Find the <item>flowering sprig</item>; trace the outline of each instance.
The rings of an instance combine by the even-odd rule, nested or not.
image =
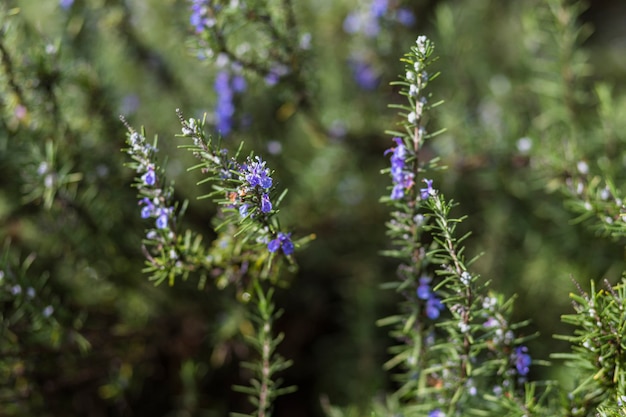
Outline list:
[[[399,368],[397,376],[400,383],[394,397],[413,409],[434,416],[456,415],[460,410],[479,409],[502,410],[497,398],[514,399],[513,404],[522,408],[526,406],[521,395],[532,361],[524,342],[527,338],[516,336],[516,330],[525,323],[512,324],[510,318],[512,302],[487,294],[486,285],[479,282],[479,276],[470,272],[469,267],[473,260],[465,260],[462,243],[468,236],[456,237],[456,227],[463,219],[454,219],[449,215],[454,203],[446,201],[431,177],[437,161],[423,159],[421,151],[426,141],[439,133],[426,133],[426,112],[440,103],[430,104],[430,94],[426,92],[426,86],[439,75],[428,70],[433,61],[434,44],[424,36],[420,36],[411,50],[402,60],[405,64],[405,74],[400,81],[392,84],[401,86],[401,94],[407,98],[408,104],[392,106],[400,110],[400,130],[390,132],[396,145],[384,152],[391,157],[388,171],[392,184],[390,195],[381,200],[392,207],[391,219],[388,223],[388,232],[394,248],[384,253],[400,261],[397,281],[388,283],[386,287],[394,289],[402,295],[401,314],[379,321],[394,326],[391,335],[401,342],[390,350],[394,355],[386,364],[387,369]],[[477,392],[493,392],[496,400],[487,405]]]
[[[266,162],[259,156],[249,155],[242,164],[236,160],[239,152],[233,157],[227,157],[228,153],[214,144],[211,137],[207,137],[204,132],[204,120],[200,121],[193,119],[185,120],[179,111],[179,116],[182,126],[182,137],[192,138],[193,144],[181,146],[192,152],[202,162],[191,169],[200,169],[209,176],[202,182],[209,181],[213,182],[213,191],[205,196],[213,199],[222,209],[220,216],[222,220],[220,228],[228,224],[239,230],[235,235],[245,234],[241,239],[252,249],[262,245],[266,254],[270,254],[269,261],[266,266],[271,267],[272,261],[280,248],[290,263],[296,246],[291,239],[291,233],[281,230],[277,216],[277,208],[285,193],[282,193],[276,200],[272,197],[276,192],[276,184]]]

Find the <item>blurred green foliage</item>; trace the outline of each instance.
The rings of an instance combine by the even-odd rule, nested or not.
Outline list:
[[[387,192],[388,179],[379,173],[388,163],[383,153],[392,143],[383,132],[395,125],[395,115],[386,105],[400,99],[389,83],[403,70],[399,58],[419,34],[427,33],[437,46],[439,79],[432,93],[447,102],[433,113],[432,127],[448,129],[428,151],[440,156],[449,169],[436,181],[470,218],[460,226],[474,233],[465,243],[470,255],[485,252],[474,267],[506,295],[519,294],[515,317],[533,319],[528,333],[539,330],[541,337],[529,343],[533,357],[544,359],[568,346],[550,336],[571,331],[559,318],[570,311],[568,293],[576,290],[571,280],[618,280],[624,268],[623,241],[606,239],[574,218],[559,191],[564,181],[577,173],[572,161],[585,160],[593,169],[611,166],[617,180],[623,178],[626,62],[623,5],[618,1],[592,4],[588,11],[553,22],[547,1],[503,2],[494,0],[405,2],[418,19],[412,28],[388,27],[375,39],[362,39],[343,32],[342,21],[360,1],[325,1],[295,2],[299,32],[313,34],[306,73],[312,106],[300,109],[289,89],[253,80],[237,110],[250,115],[252,124],[225,140],[232,150],[241,142],[266,158],[281,185],[291,190],[281,206],[281,219],[301,236],[314,232],[318,238],[299,256],[300,271],[289,287],[274,295],[284,314],[275,325],[286,334],[279,353],[295,362],[284,374],[287,385],[298,384],[298,392],[278,399],[275,415],[319,416],[324,403],[363,405],[389,384],[381,368],[389,339],[373,322],[394,309],[395,297],[378,287],[396,267],[378,253],[386,248],[384,226],[388,213],[377,201]],[[66,11],[54,1],[38,2],[7,0],[0,5],[0,234],[3,245],[0,286],[0,415],[163,416],[223,416],[230,410],[244,411],[243,398],[229,388],[250,378],[237,367],[252,354],[242,338],[251,331],[242,304],[211,286],[199,292],[193,282],[154,288],[142,274],[141,237],[144,229],[132,184],[132,171],[123,167],[125,130],[117,117],[123,113],[132,125],[146,125],[148,136],[159,133],[160,155],[168,157],[168,175],[175,180],[178,198],[191,200],[185,222],[208,239],[214,237],[209,222],[216,208],[196,197],[205,193],[197,173],[185,172],[194,160],[173,138],[181,130],[174,109],[180,108],[190,115],[211,114],[216,98],[212,87],[216,71],[211,62],[197,60],[190,47],[189,4],[181,0],[78,0]],[[376,90],[364,91],[354,82],[347,60],[353,50],[369,51],[382,78]],[[530,376],[568,378],[566,369],[533,368]],[[575,33],[583,25],[578,38],[559,39],[554,33]],[[614,124],[598,125],[598,103],[606,120]],[[604,81],[606,90],[594,90],[592,82]]]

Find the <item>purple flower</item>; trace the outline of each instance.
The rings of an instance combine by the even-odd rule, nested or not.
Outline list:
[[[440,315],[441,309],[442,311],[444,307],[440,300],[436,297],[434,293],[430,297],[426,302],[426,316],[432,320],[436,320]]]
[[[404,26],[405,26],[409,27],[414,25],[416,20],[414,15],[412,11],[406,8],[399,8],[396,13],[395,17],[398,22]]]
[[[525,352],[528,352],[528,348],[525,346],[520,346],[515,349],[514,357],[515,365],[517,371],[520,376],[526,376],[529,372],[529,367],[531,364],[531,357]]]
[[[153,214],[155,208],[154,207],[153,203],[146,197],[141,200],[139,204],[144,206],[141,211],[141,216],[144,220],[145,219],[149,217]]]
[[[208,0],[192,0],[191,12],[190,19],[190,23],[195,29],[196,33],[201,33],[207,28],[213,26],[214,20],[209,17],[209,9],[210,5]]]
[[[445,413],[438,408],[436,409],[435,409],[430,412],[429,411],[428,417],[446,417]]]
[[[242,93],[246,91],[247,85],[246,81],[244,77],[240,75],[235,75],[237,76],[234,76],[231,83],[232,87],[232,90],[237,93]]]
[[[245,217],[248,214],[249,204],[245,203],[239,207],[239,212],[241,217]]]
[[[419,285],[417,289],[417,294],[418,298],[424,300],[428,300],[431,296],[431,290],[429,284],[431,280],[430,277],[424,276],[422,276],[419,280]]]
[[[377,18],[381,18],[386,13],[388,6],[388,0],[373,0],[370,7],[370,11],[371,15]]]
[[[281,247],[283,252],[286,255],[291,255],[294,251],[294,246],[290,238],[290,233],[279,232],[276,239],[271,240],[268,244],[268,251],[274,253]]]
[[[259,186],[264,189],[269,189],[272,185],[273,181],[270,175],[269,169],[265,167],[265,162],[257,155],[254,161],[249,160],[247,164],[243,166],[244,170],[243,174],[245,177],[245,179],[251,187]]]
[[[433,196],[436,194],[436,190],[434,190],[432,186],[433,180],[425,179],[422,181],[426,184],[426,188],[421,188],[420,191],[420,195],[423,200],[427,199],[431,196]]]
[[[346,33],[353,34],[359,31],[361,26],[361,19],[360,15],[354,12],[350,12],[345,18],[343,24],[343,28]]]
[[[65,10],[69,9],[73,4],[74,2],[74,0],[60,0],[59,3],[60,7]]]
[[[392,139],[396,142],[396,146],[389,149],[384,153],[386,154],[391,153],[391,171],[392,181],[394,185],[390,198],[394,200],[403,198],[405,190],[409,188],[413,185],[413,173],[412,173],[405,169],[407,152],[406,148],[401,138],[397,137]]]
[[[371,64],[360,60],[356,60],[350,63],[351,65],[354,78],[358,86],[365,90],[373,90],[377,88],[379,84],[380,80],[380,74],[373,68]]]
[[[154,170],[154,169],[152,166],[148,167],[148,171],[142,176],[142,179],[146,185],[151,186],[155,185],[156,180],[156,176]]]
[[[264,193],[261,198],[261,211],[264,213],[269,213],[272,209],[272,205],[269,199],[268,193]]]
[[[163,229],[168,227],[168,210],[163,208],[159,209],[158,210],[156,222],[156,227],[159,229]]]
[[[235,112],[235,108],[233,100],[234,94],[230,84],[230,74],[226,71],[220,71],[216,76],[214,84],[214,88],[217,94],[217,101],[215,111],[215,116],[216,126],[221,135],[226,136],[231,132],[233,124],[233,117]]]

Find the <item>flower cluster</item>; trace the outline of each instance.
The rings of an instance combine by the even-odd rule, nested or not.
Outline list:
[[[157,149],[153,146],[147,143],[145,137],[137,132],[133,131],[128,137],[127,143],[131,146],[126,150],[133,158],[136,162],[136,171],[139,178],[138,187],[142,196],[138,204],[143,206],[141,210],[141,217],[145,219],[150,218],[155,218],[155,225],[157,229],[167,229],[170,225],[170,221],[174,213],[174,209],[167,204],[167,199],[163,190],[159,184],[154,163],[152,162],[152,158]]]
[[[393,183],[393,187],[390,198],[394,200],[402,199],[404,197],[405,191],[413,185],[414,175],[406,166],[407,153],[407,149],[402,139],[398,137],[393,138],[397,145],[385,151],[385,155],[391,153],[390,162],[391,160],[391,174]]]
[[[431,278],[427,276],[422,276],[419,280],[419,284],[417,290],[417,297],[422,300],[426,300],[425,307],[426,316],[432,320],[439,318],[441,311],[445,308],[441,301],[437,296],[432,290],[430,284]]]
[[[200,33],[211,27],[215,25],[215,20],[212,15],[209,0],[191,0],[192,4],[191,8],[192,12],[190,16],[190,23],[195,29],[196,33]]]
[[[231,132],[234,126],[235,104],[235,94],[241,94],[246,90],[247,86],[245,78],[238,74],[232,76],[228,71],[222,69],[217,75],[214,84],[214,88],[217,94],[217,101],[215,111],[215,124],[218,132],[223,136],[228,136]]]
[[[415,17],[413,13],[410,9],[398,6],[396,2],[391,2],[388,0],[373,0],[366,7],[362,7],[349,13],[345,18],[343,22],[343,28],[346,33],[352,35],[360,35],[368,40],[375,39],[379,34],[383,25],[386,24],[393,25],[397,23],[407,27],[413,26],[415,22]],[[353,53],[348,62],[352,71],[353,77],[359,87],[365,90],[374,90],[379,84],[381,78],[381,74],[376,65],[372,61],[374,54],[364,51]]]
[[[380,32],[381,24],[384,19],[393,23],[400,23],[401,25],[409,27],[414,25],[415,21],[415,17],[413,13],[410,9],[403,7],[395,7],[387,0],[372,0],[368,7],[350,12],[343,21],[343,28],[346,33],[351,34],[359,33],[369,38],[375,38]]]
[[[531,358],[528,353],[528,348],[525,346],[520,346],[515,348],[512,357],[516,369],[519,376],[523,377],[527,376],[529,372],[529,368],[531,364]]]
[[[236,191],[230,193],[229,198],[234,207],[238,209],[241,217],[245,217],[249,215],[254,216],[254,211],[250,211],[251,207],[255,207],[262,213],[267,214],[271,212],[273,207],[269,195],[269,191],[273,184],[269,168],[266,167],[266,162],[262,160],[258,155],[253,159],[248,157],[248,161],[239,167],[239,174],[242,179],[241,184]]]

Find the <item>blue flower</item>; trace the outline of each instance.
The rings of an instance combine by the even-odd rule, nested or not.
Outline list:
[[[414,15],[412,11],[406,8],[400,8],[397,10],[396,15],[395,17],[398,22],[404,26],[405,26],[409,27],[414,25],[416,20]]]
[[[421,188],[420,191],[420,195],[423,200],[427,199],[431,196],[433,196],[436,194],[436,190],[434,190],[432,186],[433,180],[425,179],[422,181],[426,184],[426,188]]]
[[[156,180],[156,176],[154,170],[154,168],[150,166],[149,168],[148,166],[148,170],[142,177],[142,179],[146,185],[151,186],[155,185]]]
[[[436,409],[435,409],[430,412],[429,411],[428,417],[446,417],[445,413],[438,408]]]
[[[241,216],[241,217],[245,217],[248,213],[249,204],[245,203],[239,207],[239,212]]]
[[[351,61],[351,65],[354,79],[359,86],[360,87],[365,90],[373,90],[378,87],[380,80],[380,74],[374,69],[372,65],[364,61],[359,60]]]
[[[192,12],[190,16],[190,23],[195,29],[196,33],[201,33],[207,28],[213,26],[214,20],[210,18],[208,13],[210,4],[208,0],[192,0],[192,4],[191,8]]]
[[[168,227],[168,221],[169,219],[168,214],[168,210],[163,208],[159,208],[157,212],[156,227],[159,229],[163,229]]]
[[[515,365],[517,371],[520,376],[526,376],[529,372],[529,367],[531,364],[531,357],[525,352],[528,352],[528,348],[525,346],[520,346],[515,349],[514,357]]]
[[[271,240],[268,244],[268,251],[274,253],[281,247],[283,252],[286,255],[291,255],[294,251],[294,246],[290,238],[290,233],[279,232],[276,239]]]
[[[382,17],[386,13],[388,5],[388,0],[373,0],[372,4],[370,6],[370,12],[374,17],[378,18]]]
[[[151,216],[154,212],[155,208],[152,202],[146,197],[145,197],[141,200],[140,201],[140,205],[144,205],[144,206],[141,211],[141,218],[145,219]]]
[[[269,213],[272,209],[272,205],[269,199],[268,193],[264,193],[261,198],[261,211],[264,213]]]
[[[59,3],[60,7],[64,9],[65,10],[69,9],[73,4],[74,2],[74,0],[60,0]]]
[[[233,124],[233,118],[235,111],[234,100],[234,93],[230,85],[230,74],[226,71],[220,71],[217,75],[214,84],[214,88],[217,94],[217,101],[215,111],[215,121],[217,129],[221,135],[226,136],[231,132]]]
[[[413,174],[406,169],[406,164],[407,150],[401,138],[397,137],[392,139],[396,142],[396,146],[389,149],[384,154],[392,153],[390,160],[391,164],[391,175],[394,186],[392,190],[390,198],[394,200],[400,199],[404,197],[405,189],[410,188],[413,184]]]
[[[440,315],[441,310],[443,310],[444,306],[434,293],[430,297],[426,302],[426,316],[432,320],[436,320]]]
[[[270,175],[269,169],[265,167],[265,162],[258,156],[255,157],[256,161],[248,161],[248,163],[244,165],[244,175],[245,179],[251,187],[259,186],[264,189],[269,189],[272,185],[273,181]]]
[[[417,289],[417,294],[418,298],[424,300],[428,300],[431,296],[431,290],[429,284],[431,280],[430,277],[424,276],[419,279],[419,285]]]

